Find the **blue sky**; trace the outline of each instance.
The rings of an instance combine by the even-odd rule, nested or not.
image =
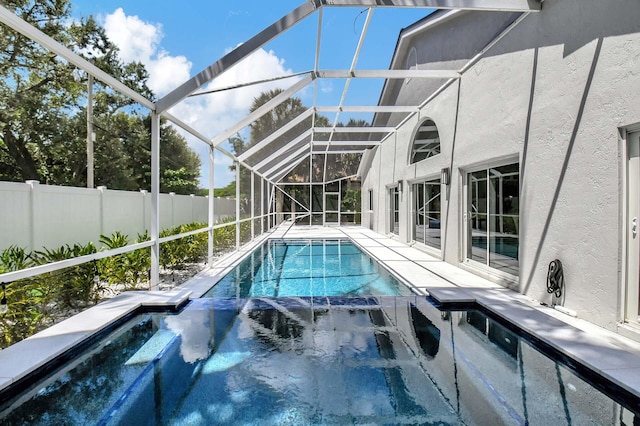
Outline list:
[[[216,61],[227,52],[300,5],[304,0],[252,1],[192,1],[187,4],[173,0],[140,1],[104,0],[73,0],[73,15],[77,18],[93,14],[106,29],[109,36],[120,48],[124,59],[142,61],[150,72],[149,85],[160,97]],[[318,17],[315,13],[257,51],[251,56],[202,89],[219,87],[313,69],[314,64]],[[265,89],[289,87],[293,81],[283,81],[220,94],[195,97],[173,108],[171,112],[209,137],[214,137],[246,115],[252,99]],[[349,69],[366,16],[361,8],[324,8],[320,61],[320,69]],[[357,65],[358,69],[388,69],[400,30],[430,13],[429,9],[391,9],[379,8],[374,11],[366,40]],[[377,103],[383,82],[379,80],[352,81],[345,105],[369,105]],[[319,80],[318,105],[337,105],[343,90],[345,80]],[[228,169],[229,161],[221,155],[216,155],[215,187],[225,186],[234,177]],[[208,180],[208,147],[203,143],[188,136],[189,143],[202,157],[201,183],[206,187]],[[306,106],[313,104],[313,88],[310,86],[297,94]],[[340,115],[340,121],[347,121],[349,116]],[[331,123],[336,116],[328,115]]]

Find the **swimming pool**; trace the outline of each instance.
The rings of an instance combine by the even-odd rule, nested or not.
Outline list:
[[[226,298],[196,299],[178,314],[149,313],[140,315],[42,382],[35,385],[19,400],[5,401],[0,416],[3,424],[264,424],[412,424],[471,425],[504,424],[619,424],[624,415],[633,420],[632,412],[584,381],[561,363],[549,359],[528,342],[481,311],[440,311],[422,296],[405,297]]]
[[[342,240],[318,240],[295,241],[269,240],[247,257],[212,288],[204,297],[277,297],[302,296],[349,296],[372,295],[412,295],[410,289],[400,282],[373,259],[364,253],[350,241]]]

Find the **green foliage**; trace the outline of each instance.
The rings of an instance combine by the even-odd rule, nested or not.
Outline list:
[[[303,161],[284,177],[284,182],[310,182],[310,178],[315,182],[322,182],[355,175],[361,159],[361,154],[329,154],[325,166],[325,157],[321,155],[313,155],[310,161]],[[251,126],[250,140],[245,142],[239,134],[229,139],[233,152],[238,156],[289,122],[308,109],[298,97],[291,97],[277,106],[269,113],[256,120]],[[265,158],[300,135],[311,127],[312,117],[309,117],[263,148],[256,157]],[[281,88],[263,92],[254,99],[249,112],[253,112],[275,97],[282,93]],[[370,136],[366,133],[336,133],[331,136],[333,141],[348,140],[367,140]],[[241,198],[247,198],[250,193],[250,177],[247,171],[241,168],[240,179],[240,188]],[[370,124],[363,120],[350,119],[346,125],[340,122],[335,125],[341,127],[366,127]],[[313,118],[316,127],[330,127],[329,118],[316,114]],[[315,140],[328,140],[330,133],[318,133],[313,136]],[[235,170],[235,166],[231,165],[230,169]]]
[[[50,325],[56,318],[56,312],[85,307],[98,302],[107,291],[117,291],[146,288],[151,261],[149,248],[134,251],[90,262],[10,283],[5,287],[10,310],[0,318],[0,349],[21,340]],[[93,243],[62,246],[54,249],[44,249],[30,253],[13,245],[0,253],[0,274],[29,267],[96,253],[96,248]],[[161,243],[161,265],[166,269],[179,269],[190,263],[204,262],[207,258],[208,232],[203,232]],[[214,230],[214,246],[217,254],[234,249],[236,242],[236,226],[233,218],[226,218],[228,225]],[[130,243],[128,236],[118,231],[109,236],[101,234],[100,241],[104,249],[109,250],[124,247]],[[207,227],[207,223],[195,222],[162,231],[161,237],[193,231]],[[240,224],[240,237],[243,242],[250,237],[251,221]],[[136,237],[136,243],[150,240],[147,232]]]
[[[51,293],[41,286],[42,280],[27,279],[14,282],[5,288],[8,302],[8,312],[0,317],[0,329],[2,329],[2,334],[0,342],[0,347],[4,348],[33,334],[42,327],[45,320],[48,316],[48,307]]]
[[[29,336],[49,323],[51,319],[53,308],[61,309],[78,307],[97,301],[98,283],[95,279],[95,267],[91,262],[80,265],[14,282],[6,286],[7,297],[9,304],[9,311],[0,318],[0,327],[3,331],[1,346],[5,347]],[[71,246],[67,245],[54,249],[45,249],[28,254],[23,249],[13,246],[0,253],[1,270],[5,272],[95,253],[95,246],[91,243],[83,246],[78,244]]]
[[[346,189],[342,198],[342,203],[341,210],[346,212],[349,211],[359,211],[361,204],[361,189]]]
[[[95,288],[97,271],[94,263],[85,263],[80,265],[49,273],[44,274],[38,277],[41,282],[41,295],[49,294],[63,307],[77,307],[78,303],[85,304],[97,300]],[[95,253],[97,248],[91,242],[86,245],[75,244],[71,246],[67,245],[51,250],[36,251],[31,255],[36,265],[46,264],[54,262]]]
[[[31,266],[32,262],[29,256],[24,249],[16,246],[12,245],[0,254],[0,273],[4,273],[17,270],[23,269],[27,267]]]
[[[195,263],[200,262],[206,259],[208,242],[207,238],[207,233],[202,233],[188,236],[166,242],[160,245],[160,264],[166,269],[183,269],[186,263]],[[161,232],[160,238],[188,232],[207,227],[206,223],[197,222],[189,224],[181,225]]]
[[[41,46],[6,26],[0,26],[0,180],[19,181],[35,179],[48,184],[84,187],[86,183],[87,75]],[[94,154],[95,184],[123,190],[150,189],[151,122],[148,114],[129,97],[122,95],[96,80],[93,85],[93,126],[95,135]],[[120,60],[118,47],[108,39],[104,30],[92,17],[72,20],[70,0],[20,0],[7,2],[5,6],[26,21],[88,60],[126,85],[152,100],[154,96],[147,85],[148,73],[140,62],[126,63]],[[182,136],[163,119],[161,123],[161,191],[182,194],[196,193],[201,161]]]
[[[214,191],[214,196],[217,197],[235,197],[236,195],[236,184],[235,180],[233,181],[232,181],[226,186],[222,188],[215,188]]]
[[[98,260],[98,268],[100,279],[111,285],[124,285],[124,289],[135,289],[141,284],[147,282],[151,263],[149,249],[140,249],[134,251]],[[100,235],[100,242],[109,250],[126,246],[129,243],[128,236],[116,231],[110,236]],[[136,243],[149,240],[146,232],[145,234],[138,235]]]

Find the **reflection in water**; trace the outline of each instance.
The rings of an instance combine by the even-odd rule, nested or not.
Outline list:
[[[248,317],[250,318],[270,332],[269,334],[257,332],[258,337],[263,337],[276,336],[283,339],[297,339],[301,337],[304,331],[305,325],[302,319],[292,314],[273,309],[262,309],[258,310],[253,310],[248,312]]]
[[[12,413],[0,413],[1,424],[100,423],[102,419],[111,424],[433,424],[445,425],[526,424],[557,424],[560,418],[565,424],[633,424],[633,414],[510,331],[481,312],[441,312],[422,297],[365,298],[288,298],[195,300],[178,315],[156,315],[138,319],[103,344],[104,351],[87,355],[85,360],[62,371],[34,391],[33,397]]]
[[[428,359],[433,359],[438,352],[440,344],[440,330],[412,303],[410,306],[410,312],[411,324],[416,338],[419,343],[422,350]]]
[[[166,316],[165,321],[166,327],[177,335],[181,337],[180,348],[180,353],[184,361],[188,363],[193,363],[199,360],[205,359],[210,355],[214,342],[214,336],[213,311],[203,310],[187,310],[179,315],[173,316]]]

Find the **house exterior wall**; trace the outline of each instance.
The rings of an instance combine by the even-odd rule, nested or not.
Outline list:
[[[511,282],[485,271],[487,277],[540,301],[550,303],[552,298],[546,291],[547,270],[550,260],[560,259],[564,265],[565,293],[560,304],[595,324],[614,330],[623,316],[624,245],[626,238],[624,175],[626,160],[621,130],[640,121],[640,5],[634,0],[620,0],[613,3],[594,0],[546,0],[540,13],[532,13],[488,51],[485,56],[423,108],[419,115],[411,118],[377,149],[369,169],[363,177],[363,191],[374,189],[373,230],[388,234],[388,197],[385,187],[403,179],[405,189],[400,204],[400,241],[409,242],[411,238],[411,200],[408,181],[419,178],[438,177],[442,167],[451,167],[451,185],[442,188],[442,257],[446,262],[464,267],[463,185],[464,172],[481,165],[491,165],[500,160],[511,160],[520,164],[519,243],[520,272],[517,282]],[[441,142],[441,154],[409,166],[409,154],[414,133],[420,121],[428,116],[438,125]],[[458,25],[455,34],[461,44],[474,37]],[[401,106],[405,101],[401,90],[396,101]],[[365,215],[363,226],[369,226],[369,216]]]
[[[459,70],[472,58],[477,54],[499,33],[517,18],[518,13],[472,12],[461,10],[450,11],[440,10],[406,29],[409,35],[402,42],[410,47],[398,51],[392,62],[392,67],[400,69],[440,70]],[[387,80],[380,102],[383,105],[392,105],[400,100],[406,105],[419,105],[442,85],[442,81],[435,79],[412,79],[410,80]],[[373,125],[388,126],[397,126],[405,115],[399,114],[377,114]],[[429,30],[420,32],[416,29],[423,25],[430,25]],[[459,34],[462,30],[467,35],[462,43]]]

